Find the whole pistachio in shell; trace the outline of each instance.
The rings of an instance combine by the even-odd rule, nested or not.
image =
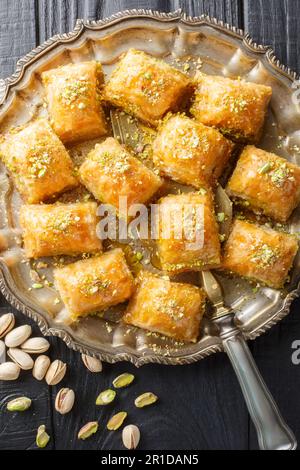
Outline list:
[[[140,432],[139,428],[135,425],[128,425],[126,426],[125,426],[122,432],[122,440],[124,445],[127,449],[132,450],[136,449],[139,443],[140,439]]]
[[[5,337],[5,343],[7,347],[11,348],[15,348],[19,346],[25,342],[30,336],[32,331],[32,329],[30,325],[23,325],[21,326],[11,330]]]
[[[50,345],[49,341],[45,338],[41,337],[32,337],[34,338],[30,338],[24,342],[21,346],[21,349],[26,352],[30,354],[41,354],[45,352],[49,349]]]
[[[44,355],[42,355],[37,357],[34,364],[32,373],[34,378],[40,381],[43,380],[49,368],[51,362],[48,356]]]
[[[0,317],[0,338],[1,338],[5,337],[7,333],[8,333],[14,328],[15,322],[15,318],[13,313],[6,313]]]
[[[75,394],[73,390],[68,388],[63,388],[57,393],[55,401],[55,408],[59,413],[63,415],[69,413],[73,407],[75,399]]]
[[[17,348],[9,348],[7,354],[13,362],[17,364],[22,370],[30,370],[34,367],[34,362],[30,355],[23,351]]]
[[[13,362],[5,362],[0,365],[0,380],[6,381],[10,381],[18,379],[21,370],[19,366]]]
[[[98,373],[102,371],[102,363],[99,359],[83,354],[81,356],[84,364],[89,371],[93,373]]]
[[[53,386],[58,384],[64,377],[65,376],[67,367],[66,364],[59,360],[54,360],[56,361],[52,362],[46,374],[46,375],[45,379],[48,385]]]

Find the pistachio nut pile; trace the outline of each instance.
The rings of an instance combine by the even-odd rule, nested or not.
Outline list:
[[[5,313],[0,318],[0,381],[12,381],[18,379],[22,370],[31,370],[34,378],[39,381],[45,380],[49,386],[54,386],[60,383],[66,374],[67,365],[59,359],[53,361],[45,354],[50,348],[50,342],[45,337],[32,337],[32,330],[30,325],[15,326],[15,317],[13,313]],[[134,382],[135,376],[130,373],[123,373],[114,379],[110,388],[101,391],[95,399],[95,406],[107,406],[113,403],[120,390],[129,386]],[[62,415],[68,414],[73,408],[75,401],[75,393],[72,389],[64,387],[59,390],[55,399],[55,410]],[[137,426],[130,424],[124,427],[122,433],[123,444],[128,450],[136,449],[140,440],[140,431]],[[32,399],[23,395],[6,402],[6,409],[10,412],[26,412],[32,405]],[[128,415],[126,411],[120,411],[111,416],[106,425],[107,430],[116,431],[121,428]],[[97,358],[82,354],[82,362],[91,373],[102,373],[102,362]],[[98,432],[99,425],[97,421],[85,423],[78,433],[78,439],[85,440]],[[159,398],[151,392],[147,392],[135,398],[134,403],[137,408],[142,408],[154,404]],[[46,447],[50,440],[45,425],[39,425],[36,436],[36,445],[40,448]]]

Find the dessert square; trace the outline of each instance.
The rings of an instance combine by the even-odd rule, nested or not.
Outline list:
[[[42,73],[42,80],[45,88],[49,114],[51,119],[51,123],[54,130],[64,143],[69,143],[79,141],[92,139],[106,134],[107,130],[106,120],[101,105],[101,87],[103,86],[104,78],[102,68],[100,63],[95,61],[90,61],[65,65]]]
[[[97,199],[104,203],[109,204],[116,208],[120,216],[127,216],[125,209],[119,211],[119,197],[127,197],[127,208],[129,209],[131,205],[139,203],[147,203],[162,185],[162,180],[129,152],[115,138],[108,138],[102,143],[96,145],[94,150],[89,153],[79,170],[79,175],[82,182],[93,195]]]
[[[263,212],[266,215],[280,222],[286,222],[300,201],[300,169],[299,167],[276,155],[257,148],[253,146],[247,146],[241,154],[234,172],[227,186],[227,191],[230,196],[247,202],[252,209]]]
[[[284,286],[298,250],[298,243],[296,237],[285,233],[278,232],[265,226],[259,226],[255,224],[240,220],[235,220],[228,240],[225,245],[224,257],[223,259],[222,268],[226,270],[239,275],[262,283],[278,290]]]
[[[172,67],[163,61],[155,58],[139,50],[131,49],[121,58],[104,89],[104,99],[114,106],[122,108],[129,113],[151,125],[156,126],[159,120],[169,111],[175,111],[180,108],[192,93],[192,86],[191,81],[188,76]]]
[[[33,205],[22,205],[20,212],[20,223],[23,230],[23,237],[25,253],[28,258],[35,258],[60,255],[74,255],[84,253],[92,253],[102,250],[102,244],[96,233],[97,219],[97,204],[93,202],[85,203],[63,204]]]
[[[241,79],[234,80],[220,76],[212,76],[199,73],[197,76],[197,86],[191,110],[191,114],[200,122],[205,125],[214,127],[218,129],[225,135],[239,142],[256,143],[260,140],[268,107],[272,94],[272,88],[268,86],[247,82]]]
[[[196,343],[199,333],[200,323],[204,313],[205,305],[205,293],[199,288],[192,285],[172,282],[147,272],[142,272],[136,290],[129,304],[123,319],[125,323],[144,329],[162,334],[180,341],[192,342]]]
[[[213,184],[219,179],[227,164],[234,146],[234,144],[228,140],[216,129],[202,125],[184,115],[172,115],[165,119],[159,129],[157,137],[153,144],[153,160],[156,167],[160,170],[161,174],[180,183],[190,185],[199,188],[205,183]]]
[[[18,132],[6,136],[1,146],[1,158],[7,167],[13,178],[15,184],[22,197],[27,203],[32,204],[38,203],[46,200],[79,184],[74,174],[74,170],[73,163],[67,151],[62,143],[52,129],[47,120],[43,119],[39,119],[28,125]]]
[[[55,284],[66,307],[70,316],[71,320],[75,321],[80,317],[86,316],[92,313],[105,310],[111,307],[124,302],[132,295],[134,287],[134,283],[132,275],[127,265],[124,254],[121,249],[116,249],[105,253],[101,256],[79,261],[68,265],[62,268],[55,269],[54,274]]]
[[[163,270],[174,274],[186,271],[198,271],[207,270],[219,267],[221,262],[221,247],[219,233],[219,228],[215,217],[214,204],[212,193],[208,190],[202,190],[201,193],[191,193],[176,195],[170,195],[161,199],[159,206],[159,217],[158,221],[159,231],[159,237],[157,241],[157,253]]]

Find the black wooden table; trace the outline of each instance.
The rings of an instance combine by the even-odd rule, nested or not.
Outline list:
[[[219,354],[193,365],[176,368],[154,365],[149,365],[137,370],[129,364],[105,365],[102,374],[90,374],[82,365],[80,355],[69,350],[60,340],[51,338],[51,358],[60,358],[69,364],[69,371],[62,384],[52,388],[33,379],[30,373],[22,375],[23,379],[13,383],[0,383],[0,449],[35,449],[35,436],[37,427],[44,423],[52,437],[48,449],[122,449],[120,432],[110,433],[104,429],[110,415],[119,410],[128,410],[129,422],[139,425],[142,435],[140,448],[160,450],[183,449],[193,450],[218,449],[257,449],[257,441],[255,431],[251,423],[236,379],[226,356]],[[5,77],[12,73],[17,59],[54,34],[71,30],[77,18],[99,19],[123,9],[138,8],[149,8],[166,11],[182,8],[190,15],[209,14],[248,31],[257,42],[272,45],[281,61],[300,73],[300,0],[201,0],[197,1],[163,0],[134,1],[126,0],[0,0],[0,76]],[[292,343],[300,338],[300,302],[296,300],[289,317],[251,345],[257,363],[284,416],[300,440],[300,367],[292,364]],[[94,402],[98,391],[108,387],[115,376],[124,371],[132,371],[136,376],[136,384],[122,393],[114,408],[96,409]],[[77,401],[72,413],[64,417],[57,414],[54,409],[54,397],[62,385],[70,387],[76,391]],[[21,393],[34,399],[33,410],[17,416],[8,414],[4,405],[6,398]],[[161,397],[158,405],[142,411],[134,409],[132,397],[149,390]],[[78,428],[85,423],[97,419],[100,423],[100,430],[94,438],[84,442],[76,440]],[[5,300],[1,298],[1,312],[12,310]],[[20,324],[28,321],[19,313],[15,312]]]

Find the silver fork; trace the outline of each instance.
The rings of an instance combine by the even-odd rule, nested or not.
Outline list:
[[[234,312],[224,304],[222,289],[219,283],[211,272],[207,271],[201,273],[202,283],[203,287],[206,292],[208,297],[214,308],[211,320],[216,324],[225,350],[229,358],[234,369],[245,399],[249,413],[255,426],[258,436],[259,446],[261,450],[297,450],[297,442],[295,436],[284,421],[274,400],[265,383],[256,365],[253,357],[241,331],[236,326],[234,320]]]

